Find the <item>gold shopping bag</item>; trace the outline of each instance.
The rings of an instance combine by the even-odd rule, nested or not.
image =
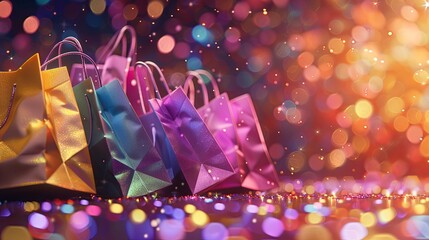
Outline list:
[[[18,70],[10,72],[0,72],[0,199],[21,198],[68,197],[79,193],[95,193],[95,187],[93,173],[85,135],[79,112],[72,88],[67,69],[64,67],[41,71],[39,56],[38,53],[26,61]]]

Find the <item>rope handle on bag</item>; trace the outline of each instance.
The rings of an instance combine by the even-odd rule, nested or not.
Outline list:
[[[167,82],[163,73],[157,64],[151,61],[145,61],[146,64],[149,65],[153,66],[157,71],[160,77],[160,81],[163,83],[164,87],[169,95],[171,92],[170,88],[169,87]],[[154,86],[156,86],[156,83],[154,83]]]
[[[98,84],[98,88],[102,87],[102,84],[100,80],[100,74],[98,70],[97,65],[93,59],[91,57],[84,53],[82,52],[73,51],[69,52],[63,53],[50,59],[43,64],[42,64],[41,68],[42,70],[46,70],[48,65],[54,61],[57,60],[62,57],[69,56],[80,56],[91,62],[92,65],[94,65],[96,71],[96,75],[98,79],[99,80],[92,80],[93,83],[97,82]],[[84,62],[83,65],[85,64]]]
[[[17,85],[18,84],[14,83],[12,89],[12,93],[10,98],[8,107],[5,118],[3,120],[0,124],[0,129],[2,129],[5,125],[8,119],[9,118],[13,103],[16,91]]]
[[[103,62],[108,56],[112,55],[114,51],[119,45],[122,40],[123,47],[122,45],[122,53],[124,56],[124,54],[126,47],[126,40],[125,32],[129,32],[131,38],[130,43],[130,48],[128,53],[127,58],[130,62],[135,62],[136,43],[137,39],[136,33],[135,29],[131,26],[127,25],[123,27],[122,26],[121,30],[117,31],[109,41],[104,48],[97,62]],[[125,38],[125,43],[124,41]]]
[[[140,80],[140,75],[138,72],[139,66],[143,66],[147,68],[148,74],[149,72],[151,83],[152,81],[152,86],[154,87],[155,93],[156,98],[160,99],[160,95],[158,89],[156,85],[155,79],[152,72],[150,68],[146,63],[138,60],[134,66],[135,76],[139,93],[140,102],[143,113],[146,113],[144,105],[144,100],[142,90],[142,85],[146,86],[146,82],[142,82],[145,80],[141,79]]]
[[[78,39],[77,39],[73,37],[66,37],[66,38],[59,42],[55,44],[48,54],[43,64],[41,65],[44,65],[51,57],[51,56],[56,48],[58,48],[58,55],[61,55],[61,51],[63,44],[69,44],[75,47],[79,52],[83,52],[83,49]],[[88,78],[88,75],[85,63],[84,64],[84,59],[81,55],[81,62],[82,60],[84,78]],[[58,64],[60,68],[62,66],[62,62],[61,58],[62,57],[58,58]]]
[[[198,82],[201,86],[203,94],[203,97],[204,105],[206,105],[209,103],[208,92],[207,88],[200,74],[194,71],[188,71],[188,76],[185,81],[184,84],[183,88],[185,93],[187,93],[189,88],[189,98],[192,105],[195,105],[195,86],[193,82],[193,78],[196,77]]]
[[[42,70],[44,68],[46,69],[48,64],[62,57],[79,55],[83,58],[90,61],[95,67],[96,72],[98,80],[95,81],[98,82],[98,86],[102,88],[102,85],[100,75],[98,70],[96,66],[98,65],[95,62],[91,57],[86,54],[82,52],[66,52],[68,53],[63,53],[51,59],[50,59],[41,66]],[[92,140],[93,125],[92,116],[92,108],[89,100],[87,94],[85,94],[85,98],[89,112],[89,116],[90,126],[89,133],[90,131],[89,139],[87,139],[87,143],[90,144]],[[84,61],[82,64],[85,65]],[[91,81],[94,83],[94,80]]]
[[[148,65],[144,62],[140,61],[138,61],[134,66],[135,75],[138,88],[141,106],[143,113],[146,114],[145,108],[144,105],[144,100],[142,92],[141,82],[141,80],[144,85],[146,85],[146,81],[142,81],[139,76],[138,70],[140,67],[138,66],[142,66],[146,67],[151,79],[152,84],[154,87],[157,98],[160,99],[160,95],[157,87],[155,81],[152,71]],[[153,146],[154,148],[156,144],[156,129],[153,123],[151,125],[151,129]]]
[[[194,82],[187,78],[194,76],[189,76],[185,79],[184,84],[182,87],[184,92],[188,97],[192,105],[194,105],[195,101],[195,87]]]
[[[83,48],[81,44],[80,45],[80,41],[76,38],[71,36],[67,37],[63,40],[68,40],[73,42],[76,44],[74,45],[79,52],[83,52]],[[61,53],[61,52],[63,45],[61,44],[58,48],[58,55],[62,54]],[[60,57],[58,60],[60,66],[62,66],[62,60]],[[82,63],[83,61],[83,57],[81,57]]]
[[[211,73],[203,69],[199,69],[197,70],[193,70],[196,72],[200,75],[202,76],[206,76],[210,81],[212,85],[213,89],[213,90],[215,97],[219,96],[220,94],[219,88],[216,81]]]

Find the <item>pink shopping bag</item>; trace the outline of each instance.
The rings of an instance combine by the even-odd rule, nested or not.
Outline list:
[[[241,182],[241,186],[250,189],[264,191],[278,187],[278,178],[277,173],[269,155],[255,109],[249,94],[245,94],[231,100],[226,93],[220,94],[216,81],[211,74],[204,70],[195,70],[191,75],[198,75],[206,76],[212,84],[215,97],[210,101],[205,97],[205,105],[198,109],[199,112],[214,135],[218,136],[218,142],[223,142],[224,151],[229,154],[227,155],[233,166],[238,167],[238,172]],[[232,117],[232,121],[235,126],[234,128],[229,125],[229,121],[225,121],[230,116]],[[231,130],[236,130],[236,140]],[[231,152],[235,148],[235,155]],[[202,91],[207,94],[207,89]],[[236,176],[234,186],[238,178]]]
[[[209,102],[208,92],[200,73],[195,71],[189,71],[187,79],[185,80],[184,89],[185,93],[190,88],[190,93],[189,95],[191,103],[195,105],[195,88],[192,80],[195,76],[202,87],[202,93],[204,100],[204,105],[198,108],[198,112],[214,137],[217,141],[224,152],[235,173],[230,177],[221,183],[212,187],[210,190],[222,190],[240,187],[246,172],[240,172],[239,166],[244,164],[244,159],[242,154],[239,154],[238,140],[236,135],[237,131],[233,116],[232,109],[230,105],[228,95],[225,93],[216,96]]]
[[[192,193],[199,193],[215,185],[220,183],[234,174],[234,171],[225,154],[198,113],[181,88],[177,88],[171,92],[164,78],[161,77],[163,85],[166,87],[168,94],[161,99],[157,98],[150,99],[149,101],[152,108],[161,123],[175,153],[181,170]],[[154,62],[145,62],[148,64],[154,66]],[[152,82],[157,92],[156,82]]]

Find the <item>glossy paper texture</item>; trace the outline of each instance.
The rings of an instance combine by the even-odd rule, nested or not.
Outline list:
[[[89,142],[89,150],[94,173],[97,195],[109,198],[115,198],[123,196],[118,182],[113,174],[112,165],[112,157],[105,138],[95,94],[95,90],[91,79],[89,78],[76,85],[73,89],[74,91],[84,127],[86,138]]]
[[[234,119],[237,129],[237,135],[239,142],[239,148],[245,158],[247,164],[243,164],[240,168],[244,177],[242,184],[243,187],[255,190],[259,190],[263,191],[278,187],[278,177],[276,171],[268,154],[267,148],[260,128],[258,119],[251,99],[249,95],[245,94],[231,100],[231,105]]]
[[[106,135],[107,142],[113,158],[112,166],[114,174],[120,185],[124,195],[130,197],[135,197],[144,195],[171,185],[166,169],[149,136],[135,113],[132,109],[129,102],[118,81],[115,80],[104,86],[96,90],[101,113],[103,127]]]
[[[190,189],[194,194],[200,192],[221,182],[235,173],[222,150],[197,112],[181,88],[178,88],[161,100],[157,99],[150,99],[150,103],[162,124],[166,134],[175,150],[177,159]]]
[[[213,99],[207,104],[199,108],[198,112],[217,141],[227,157],[227,158],[234,170],[235,174],[221,183],[211,188],[211,190],[218,189],[224,189],[240,187],[242,180],[242,173],[240,173],[239,165],[245,164],[243,156],[239,154],[239,150],[236,132],[236,127],[234,123],[231,107],[229,101],[228,95],[224,93]]]
[[[17,91],[8,121],[1,131],[1,141],[0,170],[0,188],[6,188],[35,185],[45,183],[71,190],[91,193],[95,193],[95,187],[92,169],[87,144],[85,140],[85,135],[74,95],[72,89],[68,73],[66,68],[57,68],[40,72],[40,63],[38,55],[34,55],[17,71],[6,74],[1,72],[1,83],[7,85],[17,83]]]

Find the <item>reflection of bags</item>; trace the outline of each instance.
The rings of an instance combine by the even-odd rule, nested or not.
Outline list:
[[[181,88],[178,88],[161,99],[149,99],[150,103],[158,118],[161,122],[165,132],[171,143],[176,155],[179,165],[192,193],[199,193],[214,185],[219,183],[231,176],[234,172],[225,155],[201,118]],[[163,82],[169,92],[164,80]]]
[[[165,187],[171,185],[166,169],[150,138],[131,106],[118,81],[114,80],[108,84],[96,90],[96,94],[101,112],[102,122],[108,146],[114,159],[112,163],[114,174],[120,185],[124,196],[131,197],[141,196]]]
[[[48,189],[52,190],[52,186],[70,190],[91,193],[95,193],[95,187],[89,153],[81,120],[66,67],[58,68],[40,72],[40,57],[36,54],[24,63],[20,69],[14,72],[0,72],[0,99],[0,111],[2,122],[0,122],[0,180],[1,198],[11,197],[10,192],[27,197],[41,197],[50,193]],[[37,196],[28,196],[29,191],[37,191]],[[61,196],[61,192],[57,190],[55,196]],[[25,187],[23,190],[18,187]]]
[[[273,164],[269,156],[262,132],[260,128],[258,119],[250,96],[246,94],[233,99],[229,100],[227,93],[220,94],[216,81],[211,74],[203,70],[197,70],[193,73],[204,75],[210,79],[216,97],[199,109],[201,115],[215,136],[218,136],[218,142],[224,142],[222,146],[230,161],[236,157],[238,163],[230,162],[234,166],[238,166],[243,187],[254,190],[259,190],[263,191],[278,187],[278,176]],[[236,128],[232,128],[225,119],[230,117],[228,112],[232,112],[232,120]],[[235,148],[237,155],[232,154],[233,145]],[[236,139],[234,139],[233,129],[236,129]],[[238,147],[234,145],[238,143]]]

